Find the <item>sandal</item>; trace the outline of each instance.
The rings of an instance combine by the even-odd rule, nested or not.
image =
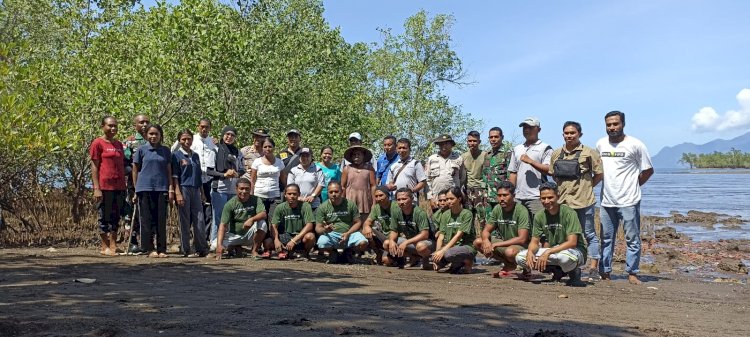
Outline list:
[[[159,253],[158,256],[160,258],[168,258],[169,256],[165,253]]]
[[[158,258],[159,256],[159,254],[157,252],[153,251],[147,255],[149,256],[147,257],[152,258]]]
[[[515,276],[511,273],[511,272],[503,270],[499,270],[499,271],[492,273],[492,277],[495,278],[507,278]]]
[[[270,258],[271,254],[270,251],[266,251],[260,256],[265,259],[266,259]]]
[[[285,251],[281,251],[283,252],[278,253],[278,256],[277,254],[279,260],[283,260],[287,259],[288,255],[289,254]]]

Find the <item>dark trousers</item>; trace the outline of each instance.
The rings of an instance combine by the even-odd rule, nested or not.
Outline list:
[[[166,225],[167,209],[168,205],[167,200],[167,193],[163,191],[147,191],[143,192],[137,192],[141,229],[141,247],[144,252],[150,252],[154,250],[153,237],[156,236],[156,251],[159,253],[166,253]]]
[[[138,245],[139,240],[140,228],[140,217],[137,204],[133,202],[133,198],[135,195],[135,190],[132,188],[128,188],[124,206],[123,209],[123,217],[126,223],[126,227],[132,224],[130,242],[131,245]]]
[[[206,202],[203,204],[203,208],[204,222],[206,230],[206,241],[209,241],[210,237],[210,233],[209,229],[212,228],[213,216],[212,206],[211,201],[211,181],[202,184],[203,194]]]
[[[117,233],[120,217],[123,207],[126,191],[122,190],[118,191],[106,191],[102,191],[102,200],[97,204],[98,222],[100,233]]]

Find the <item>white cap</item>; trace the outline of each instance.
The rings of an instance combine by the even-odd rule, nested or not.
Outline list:
[[[533,127],[540,127],[540,123],[538,118],[534,117],[527,117],[526,119],[522,121],[519,125],[519,127],[524,127],[522,126],[527,125]]]
[[[356,139],[361,141],[362,139],[362,138],[361,134],[357,132],[352,132],[347,139],[355,138]]]

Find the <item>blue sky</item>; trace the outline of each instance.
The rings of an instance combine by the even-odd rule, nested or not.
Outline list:
[[[431,14],[444,13],[454,15],[453,44],[474,84],[463,88],[445,88],[453,103],[463,106],[463,110],[485,121],[484,135],[491,126],[501,126],[505,131],[507,140],[523,141],[517,124],[527,116],[538,116],[542,124],[541,138],[554,146],[562,145],[561,127],[566,120],[574,120],[583,123],[584,143],[591,145],[605,135],[603,115],[612,109],[626,112],[626,132],[644,141],[654,156],[663,146],[685,142],[704,143],[716,138],[732,138],[750,130],[750,22],[750,1],[699,1],[695,0],[619,1],[400,1],[394,0],[362,1],[324,1],[325,17],[332,27],[338,27],[348,42],[376,42],[380,40],[377,27],[388,27],[400,33],[405,19],[422,8]]]

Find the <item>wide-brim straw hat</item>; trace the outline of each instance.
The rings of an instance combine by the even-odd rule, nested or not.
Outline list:
[[[347,161],[352,162],[352,156],[354,151],[360,149],[362,150],[364,154],[364,158],[363,162],[369,162],[371,161],[373,156],[372,152],[368,149],[362,146],[356,145],[352,146],[350,146],[344,153],[344,157]]]

